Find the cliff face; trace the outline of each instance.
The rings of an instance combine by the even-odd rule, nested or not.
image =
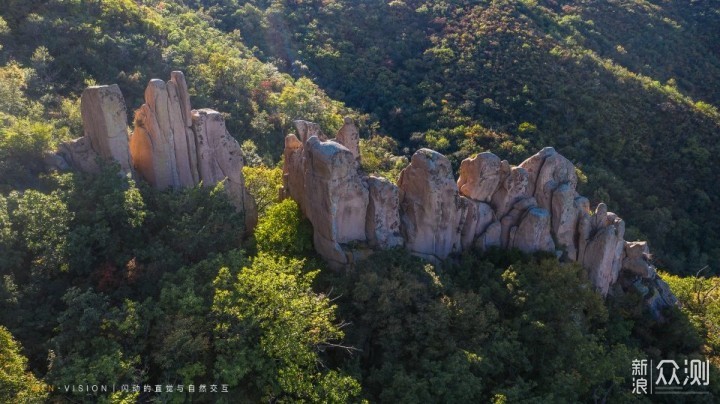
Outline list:
[[[293,198],[313,225],[316,251],[336,267],[350,265],[365,248],[384,249],[402,246],[414,254],[436,262],[472,247],[482,250],[492,246],[519,249],[526,252],[544,251],[553,252],[563,261],[578,262],[587,270],[590,281],[605,296],[621,275],[653,285],[656,292],[650,304],[658,307],[676,303],[649,261],[649,253],[646,242],[628,242],[624,240],[625,222],[601,203],[592,211],[588,199],[576,193],[577,177],[574,165],[549,146],[515,167],[491,153],[482,153],[461,163],[459,179],[454,179],[450,163],[444,155],[428,149],[418,150],[401,174],[396,185],[382,178],[364,176],[359,167],[358,136],[347,136],[358,132],[351,121],[347,120],[335,139],[326,140],[313,123],[296,121],[297,134],[288,135],[285,142],[282,196]]]
[[[182,72],[174,71],[168,83],[158,79],[150,80],[145,92],[145,103],[135,111],[134,131],[128,136],[127,115],[123,97],[117,85],[89,87],[83,93],[81,99],[81,110],[84,128],[84,136],[61,145],[52,162],[59,168],[71,167],[86,172],[98,172],[97,158],[119,162],[122,174],[129,174],[141,178],[157,189],[193,187],[197,185],[212,186],[224,180],[225,189],[234,205],[245,214],[247,229],[252,229],[257,221],[257,213],[254,201],[245,187],[242,171],[244,160],[239,143],[227,132],[223,117],[219,112],[209,109],[192,110],[186,82]]]

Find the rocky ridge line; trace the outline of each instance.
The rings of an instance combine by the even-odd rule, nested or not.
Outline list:
[[[410,163],[401,173],[396,185],[385,179],[365,175],[361,169],[358,142],[357,129],[348,118],[335,139],[328,140],[315,123],[295,121],[296,134],[288,134],[285,141],[282,198],[293,198],[313,225],[315,250],[334,267],[345,267],[368,255],[375,249],[388,249],[402,246],[415,255],[437,262],[472,247],[483,251],[493,246],[519,249],[525,252],[545,251],[554,253],[563,261],[580,263],[587,271],[590,281],[604,297],[624,275],[623,283],[642,282],[650,284],[654,294],[648,297],[648,304],[656,309],[675,304],[676,300],[651,263],[646,241],[629,242],[624,240],[625,222],[601,203],[591,211],[589,200],[576,192],[577,176],[573,163],[548,146],[515,167],[488,151],[462,161],[456,182],[449,159],[431,149],[420,149],[413,155]]]

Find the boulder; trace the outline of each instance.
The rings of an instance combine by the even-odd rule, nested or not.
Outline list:
[[[485,251],[491,247],[501,247],[501,235],[502,227],[499,221],[496,220],[489,224],[484,233],[477,237],[474,246],[481,251]]]
[[[304,145],[310,137],[317,136],[319,140],[324,141],[328,139],[322,132],[318,124],[312,122],[301,120],[294,120],[293,123],[295,127],[296,131],[296,136],[302,143]]]
[[[346,147],[352,153],[356,160],[360,161],[361,157],[360,155],[359,142],[360,137],[358,129],[351,118],[345,116],[344,120],[344,124],[338,132],[336,136],[336,141]]]
[[[528,177],[527,191],[530,196],[534,196],[536,191],[536,184],[544,162],[547,157],[556,153],[553,147],[545,147],[539,152],[522,162],[519,166],[526,170]]]
[[[57,154],[67,165],[83,172],[95,174],[99,173],[100,169],[96,160],[100,157],[93,149],[89,138],[84,136],[76,139],[61,143],[58,149]],[[60,166],[64,166],[61,162]]]
[[[531,197],[525,197],[517,201],[509,212],[500,219],[501,229],[501,246],[505,248],[511,248],[513,245],[513,234],[527,210],[537,206],[535,199]]]
[[[550,227],[551,219],[550,214],[547,210],[537,207],[532,207],[527,210],[521,219],[519,224],[511,237],[512,241],[511,246],[525,252],[529,253],[537,251],[547,251],[551,252],[555,250],[555,246],[550,231]]]
[[[372,176],[367,179],[369,194],[369,200],[365,228],[367,239],[371,247],[383,249],[387,249],[404,245],[400,230],[399,201],[399,191],[398,187],[386,179]]]
[[[468,158],[462,161],[459,172],[458,187],[460,194],[475,201],[486,202],[490,202],[493,195],[497,189],[500,182],[500,171],[501,161],[499,157],[489,152],[485,152],[479,154],[473,158]]]
[[[622,256],[625,244],[624,237],[625,226],[623,221],[613,214],[608,214],[605,205],[601,203],[596,209],[595,214],[590,220],[591,226],[590,235],[586,243],[579,260],[588,272],[590,280],[596,288],[603,296],[607,295],[610,285],[617,281],[622,263]]]
[[[460,233],[459,228],[462,218],[461,203],[449,160],[438,152],[428,149],[420,149],[412,156],[411,163],[401,172],[398,183],[400,190],[401,228],[408,250],[420,256],[431,258],[444,259],[452,252],[460,250]]]
[[[499,186],[493,195],[491,200],[491,204],[497,217],[501,218],[510,211],[515,203],[530,196],[528,192],[528,172],[522,167],[512,167],[504,160],[501,165]]]
[[[244,178],[242,171],[244,164],[244,158],[239,144],[226,130],[224,119],[220,113],[211,109],[192,110],[193,131],[196,135],[199,169],[199,174],[204,186],[213,186],[219,182],[225,181],[225,189],[236,208],[245,212],[246,222],[246,228],[253,229],[257,221],[257,210],[253,199],[245,187]]]
[[[345,146],[333,141],[322,141],[316,136],[312,136],[306,142],[304,149],[304,177],[306,214],[313,226],[315,239],[321,241],[319,253],[328,259],[344,265],[348,260],[344,253],[342,258],[339,244],[366,240],[365,230],[367,209],[369,198],[367,186],[362,180],[358,172],[354,156]]]
[[[120,166],[123,173],[131,173],[132,165],[128,144],[127,112],[123,96],[118,86],[113,84],[108,86],[92,86],[85,89],[81,96],[81,112],[84,130],[84,136],[95,154],[105,159],[117,162]]]
[[[562,185],[566,185],[574,196],[575,191],[577,184],[577,177],[574,165],[567,159],[551,148],[545,148],[547,156],[543,161],[539,172],[535,179],[529,170],[529,182],[535,185],[529,187],[539,206],[545,209],[551,209],[552,197],[555,190]]]
[[[486,232],[491,223],[496,221],[494,212],[489,204],[461,197],[466,206],[466,215],[463,221],[461,233],[461,246],[464,251],[474,245],[477,239]],[[485,250],[485,241],[483,241],[481,249]]]
[[[656,274],[655,267],[649,262],[651,258],[647,242],[643,241],[636,241],[634,242],[625,242],[624,249],[624,257],[622,263],[622,270],[626,271],[647,279],[653,278]]]

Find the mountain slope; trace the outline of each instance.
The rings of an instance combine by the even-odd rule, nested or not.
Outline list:
[[[258,56],[274,61],[291,74],[311,76],[332,96],[379,119],[382,130],[411,147],[428,146],[454,155],[454,164],[471,154],[488,149],[506,158],[519,161],[541,146],[552,145],[582,168],[589,179],[582,192],[592,196],[594,203],[603,201],[633,224],[628,237],[648,238],[657,252],[658,263],[677,272],[692,272],[709,263],[716,271],[720,264],[720,192],[714,184],[719,166],[714,157],[720,150],[720,116],[718,112],[720,72],[719,45],[720,6],[707,0],[682,4],[660,1],[470,1],[450,2],[410,1],[248,2],[203,0],[194,2],[227,30],[238,30]]]

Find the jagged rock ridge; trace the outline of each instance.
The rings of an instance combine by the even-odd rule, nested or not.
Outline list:
[[[239,143],[228,133],[222,114],[211,109],[192,110],[187,86],[183,72],[173,71],[168,82],[157,79],[150,80],[145,92],[145,103],[135,111],[134,128],[132,134],[128,136],[127,113],[123,97],[118,85],[88,87],[83,93],[81,99],[81,110],[84,128],[84,136],[61,145],[57,153],[47,160],[57,168],[64,169],[70,167],[87,172],[98,173],[97,158],[114,161],[120,164],[122,174],[130,174],[146,181],[157,189],[192,187],[198,185],[213,186],[224,180],[225,189],[236,208],[244,212],[246,229],[252,229],[257,221],[257,213],[254,201],[245,187],[242,171],[244,160]]]
[[[396,186],[385,179],[363,175],[359,161],[357,128],[347,119],[334,140],[327,140],[316,125],[305,121],[295,121],[297,134],[289,134],[285,141],[282,197],[289,197],[295,200],[314,227],[315,249],[334,266],[348,266],[358,254],[365,256],[364,246],[383,249],[403,246],[413,254],[435,261],[445,259],[451,254],[473,247],[483,250],[491,246],[512,247],[527,252],[543,251],[554,252],[561,260],[578,262],[587,270],[590,281],[605,296],[622,272],[651,283],[660,291],[662,302],[658,306],[675,304],[674,298],[649,261],[649,254],[646,242],[628,242],[624,240],[625,223],[601,202],[592,212],[588,199],[576,193],[577,177],[574,165],[549,146],[515,167],[491,153],[482,153],[461,162],[459,179],[455,181],[449,160],[440,153],[422,148],[413,155],[410,163],[401,173]]]

